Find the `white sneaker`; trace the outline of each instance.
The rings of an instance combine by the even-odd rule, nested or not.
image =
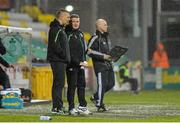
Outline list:
[[[81,114],[89,115],[93,113],[89,111],[87,107],[78,106],[77,111]]]
[[[78,115],[78,111],[74,108],[70,110],[69,113],[71,115]]]

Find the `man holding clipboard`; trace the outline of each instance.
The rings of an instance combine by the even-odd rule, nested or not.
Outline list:
[[[90,99],[95,105],[97,107],[97,111],[99,112],[103,112],[108,110],[105,106],[104,101],[103,101],[105,93],[112,89],[115,83],[114,73],[111,61],[117,61],[120,57],[121,55],[127,51],[127,48],[126,50],[119,46],[114,47],[110,52],[110,42],[107,30],[108,26],[106,20],[102,19],[98,19],[96,22],[96,33],[91,38],[88,45],[88,54],[92,59],[95,73],[97,80],[97,90]],[[123,52],[118,52],[123,49]]]

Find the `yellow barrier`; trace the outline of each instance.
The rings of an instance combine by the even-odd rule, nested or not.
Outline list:
[[[52,92],[52,85],[53,77],[51,67],[33,67],[32,70],[32,93],[33,99],[45,99],[52,100],[51,94]],[[63,92],[63,96],[64,98],[66,97],[67,85],[67,78],[65,78],[65,84]]]
[[[50,100],[52,99],[51,95],[52,83],[53,76],[52,78],[52,71],[50,67],[33,67],[32,70],[32,88],[33,98],[36,99],[46,99]]]

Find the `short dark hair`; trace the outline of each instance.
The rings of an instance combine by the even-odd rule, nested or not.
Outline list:
[[[75,18],[80,18],[78,14],[71,14],[70,19]]]
[[[63,13],[70,13],[70,12],[62,8],[56,12],[56,18],[60,18],[58,17]]]

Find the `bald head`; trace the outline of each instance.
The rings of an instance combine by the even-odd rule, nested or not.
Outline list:
[[[96,22],[96,29],[102,33],[107,32],[107,26],[108,28],[106,20],[102,19],[98,19]]]

